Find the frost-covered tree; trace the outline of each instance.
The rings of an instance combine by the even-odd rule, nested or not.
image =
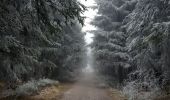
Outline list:
[[[6,81],[14,83],[20,80],[22,81],[26,81],[32,78],[36,79],[45,77],[52,78],[54,74],[58,73],[59,67],[63,66],[67,57],[71,54],[75,57],[77,52],[84,52],[79,49],[83,47],[83,41],[82,36],[80,30],[76,33],[72,30],[77,30],[77,27],[70,27],[78,22],[82,24],[84,19],[80,14],[85,10],[85,7],[76,0],[1,0],[0,3],[0,62],[0,79]],[[73,50],[70,49],[69,53],[65,54],[63,50],[66,48],[63,47],[75,49]],[[65,38],[68,38],[74,40],[68,44],[64,43],[69,40]],[[63,32],[69,27],[71,31]],[[75,41],[81,41],[76,44]],[[62,56],[66,56],[63,59]]]
[[[131,63],[133,67],[133,69],[137,69],[135,71],[130,74],[130,78],[125,88],[127,94],[129,94],[132,100],[137,99],[137,97],[141,99],[149,99],[154,96],[159,95],[155,93],[161,93],[160,89],[163,88],[165,89],[169,84],[170,82],[170,74],[169,63],[170,59],[169,50],[170,52],[169,43],[169,15],[170,7],[169,0],[139,0],[136,6],[136,7],[132,13],[128,15],[124,21],[124,27],[126,31],[127,37],[127,44],[128,51],[132,58]],[[139,91],[147,91],[146,95],[144,96],[138,96],[140,95]]]
[[[126,39],[127,35],[124,32],[121,27],[124,19],[134,8],[136,3],[136,0],[132,0],[128,1],[124,0],[108,0],[104,1],[100,0],[96,0],[97,3],[99,7],[98,8],[98,15],[97,15],[92,23],[94,25],[98,27],[98,31],[94,31],[95,36],[94,39],[93,47],[94,47],[96,63],[96,67],[98,68],[100,73],[103,73],[103,75],[107,75],[107,76],[111,77],[117,81],[117,82],[122,83],[131,69],[130,70],[130,66],[129,61],[130,57],[127,53],[127,50],[125,46]]]
[[[64,36],[63,41],[61,43],[63,46],[61,48],[62,51],[60,59],[63,59],[62,62],[60,62],[62,66],[60,67],[59,68],[58,78],[61,80],[66,81],[72,81],[75,77],[76,79],[80,71],[84,66],[85,68],[85,48],[84,35],[81,31],[81,25],[77,23],[75,23],[75,25],[65,27],[63,32]]]

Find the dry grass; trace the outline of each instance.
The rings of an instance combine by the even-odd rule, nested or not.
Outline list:
[[[60,100],[58,99],[62,96],[63,92],[64,92],[70,88],[72,86],[68,84],[64,84],[57,86],[53,86],[47,87],[43,89],[42,89],[40,93],[34,96],[24,97],[19,98],[19,100]]]
[[[59,100],[60,96],[61,97],[63,93],[64,92],[69,89],[72,85],[70,84],[57,84],[55,85],[54,85],[42,88],[39,92],[38,94],[34,94],[34,96],[19,97],[16,99],[15,96],[6,97],[4,98],[0,98],[0,100],[14,100],[15,97],[15,100]],[[0,82],[0,94],[3,90],[4,91],[5,84],[4,82]]]
[[[129,100],[118,90],[114,89],[110,89],[111,93],[110,91],[111,94],[110,95],[113,99],[114,100]]]

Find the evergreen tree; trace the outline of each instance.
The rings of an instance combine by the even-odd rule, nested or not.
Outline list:
[[[126,80],[127,75],[130,71],[131,70],[129,62],[130,57],[127,53],[127,49],[125,45],[127,36],[122,29],[122,23],[124,19],[134,8],[136,1],[132,1],[114,0],[107,0],[105,1],[97,0],[97,2],[99,6],[98,17],[97,15],[92,23],[92,24],[98,27],[98,30],[94,32],[95,34],[93,46],[95,50],[96,61],[97,61],[96,65],[99,69],[99,72],[103,73],[103,74],[114,78],[114,80],[120,83],[122,83],[125,78]]]
[[[147,95],[140,98],[148,99],[151,95],[153,97],[161,93],[161,88],[165,88],[169,84],[169,80],[170,70],[168,66],[169,66],[169,17],[169,0],[139,0],[136,6],[136,7],[132,13],[128,15],[124,21],[124,27],[128,36],[126,42],[127,40],[127,43],[128,51],[132,58],[131,63],[131,64],[135,70],[135,71],[130,74],[130,78],[125,88],[125,90],[132,91],[134,91],[130,93],[126,91],[127,95],[128,93],[132,99],[139,96],[138,92],[136,91],[145,90],[143,91],[148,91],[149,95],[148,94]]]
[[[83,48],[83,43],[84,41],[81,36],[81,31],[76,29],[78,27],[72,27],[73,24],[79,23],[83,24],[84,17],[80,16],[80,15],[86,8],[76,0],[1,0],[0,3],[0,51],[0,79],[8,82],[13,84],[19,80],[23,81],[27,81],[32,78],[37,79],[45,77],[50,78],[54,77],[58,73],[59,68],[63,66],[68,56],[71,54],[75,56],[77,52],[83,53],[84,51],[80,49]],[[67,38],[71,38],[69,39],[76,40],[72,42],[68,42],[71,44],[66,44]],[[71,48],[75,50],[68,50],[69,53],[64,53],[65,48]],[[77,30],[78,33],[74,34],[76,33],[72,30]],[[80,41],[78,44],[74,43],[76,41]],[[75,66],[72,70],[77,70]],[[64,31],[68,29],[72,31]]]

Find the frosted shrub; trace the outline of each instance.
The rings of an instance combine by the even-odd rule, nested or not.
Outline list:
[[[136,87],[134,86],[136,86],[135,83],[136,82],[130,82],[126,85],[127,86],[123,88],[123,93],[129,97],[129,100],[134,100],[135,99],[138,92],[137,91]]]
[[[52,85],[58,85],[59,83],[60,82],[48,79],[40,79],[38,82],[38,86],[41,87]]]
[[[57,81],[52,80],[48,79],[41,79],[37,81],[33,80],[26,83],[22,85],[17,88],[16,88],[15,92],[16,96],[23,96],[32,95],[38,93],[39,90],[43,87],[50,86],[51,85],[55,85],[55,86],[59,84],[59,82]]]
[[[130,100],[151,100],[156,97],[160,95],[161,95],[161,89],[157,83],[158,81],[157,79],[152,77],[152,76],[151,74],[149,78],[146,78],[146,76],[143,80],[138,78],[136,80],[127,82],[126,86],[123,88],[123,92],[129,99]],[[141,75],[140,72],[139,74]]]
[[[21,96],[30,95],[38,92],[38,85],[36,81],[29,81],[29,82],[20,86],[16,89],[16,95],[18,96],[20,96],[23,95]]]

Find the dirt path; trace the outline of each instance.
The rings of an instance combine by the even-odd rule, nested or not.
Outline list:
[[[29,96],[23,97],[20,99],[16,99],[19,100],[127,100],[122,94],[121,92],[115,89],[111,89],[111,88],[106,86],[100,79],[91,73],[85,73],[79,80],[79,81],[73,84],[61,84],[58,86],[52,86],[44,88],[39,94],[33,96]],[[12,99],[7,99],[10,100],[14,100]],[[7,100],[6,98],[5,100]]]
[[[120,92],[116,90],[112,93],[111,93],[110,89],[105,87],[106,88],[98,86],[99,81],[96,81],[95,77],[92,75],[88,74],[84,76],[83,76],[80,81],[75,84],[74,84],[72,88],[65,92],[60,100],[126,100],[125,98],[121,97],[121,93]]]
[[[64,93],[64,94],[61,100],[112,100],[112,98],[108,95],[106,90],[94,87],[93,87],[86,85],[80,85],[76,84],[76,85],[71,88],[71,89]]]

